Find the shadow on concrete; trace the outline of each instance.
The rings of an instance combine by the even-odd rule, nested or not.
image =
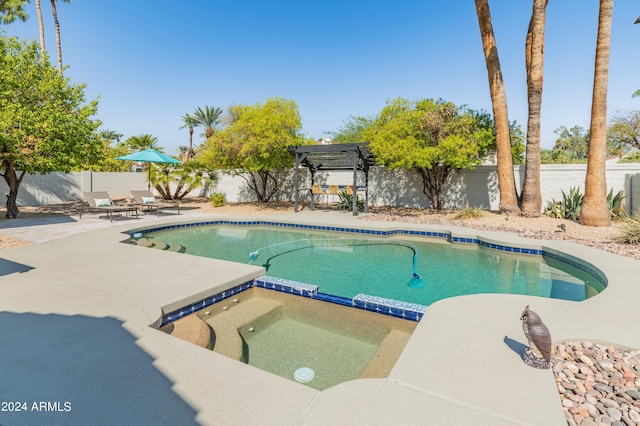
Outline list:
[[[122,327],[122,322],[110,317],[94,318],[80,315],[66,316],[55,314],[12,313],[0,312],[2,348],[0,352],[0,401],[19,402],[26,411],[0,412],[0,422],[3,426],[22,425],[155,425],[165,424],[186,425],[195,424],[196,411],[172,391],[172,383],[153,366],[154,359],[136,345],[135,338]]]
[[[33,269],[33,267],[29,266],[2,258],[0,258],[0,276],[8,275],[14,273],[21,273],[29,271]]]
[[[39,218],[21,218],[19,217],[14,219],[0,218],[0,229],[7,229],[46,225],[77,222],[77,220],[67,215],[60,214],[55,216],[50,216]]]
[[[520,358],[524,360],[524,357],[525,351],[528,347],[528,346],[510,338],[506,336],[505,336],[503,341],[507,346],[517,354],[521,357]]]

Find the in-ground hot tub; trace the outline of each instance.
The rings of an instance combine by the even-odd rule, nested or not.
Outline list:
[[[181,323],[189,323],[189,329],[200,328],[200,332],[190,333],[201,337],[203,324],[193,317],[199,318],[209,326],[210,342],[200,342],[201,346],[210,347],[216,352],[288,379],[294,380],[319,390],[323,390],[345,381],[361,378],[387,377],[418,323],[357,309],[346,309],[339,305],[255,287],[164,326],[162,330],[170,333],[181,327]]]

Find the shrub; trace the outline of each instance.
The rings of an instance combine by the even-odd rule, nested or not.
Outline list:
[[[561,202],[554,199],[548,202],[547,206],[544,211],[545,214],[552,217],[563,219],[569,219],[578,220],[584,196],[580,192],[579,187],[570,187],[568,194],[561,190],[563,198]]]
[[[548,203],[544,211],[545,215],[561,219],[569,219],[578,220],[580,215],[581,208],[584,196],[580,192],[579,187],[570,187],[568,195],[562,190],[563,200],[559,201],[552,199]],[[623,198],[627,197],[623,195],[622,191],[618,191],[614,196],[613,192],[613,188],[611,188],[607,195],[607,201],[612,218],[622,217],[623,211],[621,206]]]
[[[353,195],[349,194],[345,191],[340,191],[338,194],[339,199],[338,206],[338,210],[350,210],[352,207],[353,199]],[[364,211],[364,201],[357,197],[356,202],[358,211]]]
[[[213,206],[215,207],[219,207],[224,206],[226,202],[226,198],[224,194],[219,193],[215,193],[210,196],[210,200]]]
[[[618,191],[614,196],[613,192],[613,188],[607,193],[607,200],[609,208],[612,218],[622,217],[624,213],[621,206],[622,200],[627,197],[621,193],[623,191]]]
[[[636,245],[640,244],[640,212],[636,212],[632,217],[625,219],[625,220],[621,228],[621,233],[614,238],[614,242],[620,243]]]
[[[482,206],[472,207],[467,206],[457,211],[453,218],[455,220],[475,219],[481,217],[484,213],[484,207]]]

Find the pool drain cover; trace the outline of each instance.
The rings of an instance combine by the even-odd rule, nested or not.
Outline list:
[[[313,379],[315,375],[314,370],[310,368],[306,367],[301,367],[294,372],[294,378],[299,382],[304,383],[309,381]]]

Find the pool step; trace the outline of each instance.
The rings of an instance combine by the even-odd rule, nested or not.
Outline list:
[[[393,329],[385,336],[378,349],[366,366],[358,378],[374,378],[387,377],[391,371],[397,360],[404,349],[413,332]]]
[[[220,304],[228,307],[228,310],[223,310],[209,317],[200,315],[203,320],[212,328],[214,337],[213,348],[214,351],[236,360],[243,361],[243,341],[237,329],[251,326],[252,322],[282,306],[282,302],[260,298],[249,298],[238,303],[229,302]]]
[[[152,248],[180,253],[185,253],[187,248],[178,243],[174,244],[169,244],[165,242],[155,241],[150,240],[145,238],[140,238],[142,239],[135,240],[132,243],[143,247]]]

